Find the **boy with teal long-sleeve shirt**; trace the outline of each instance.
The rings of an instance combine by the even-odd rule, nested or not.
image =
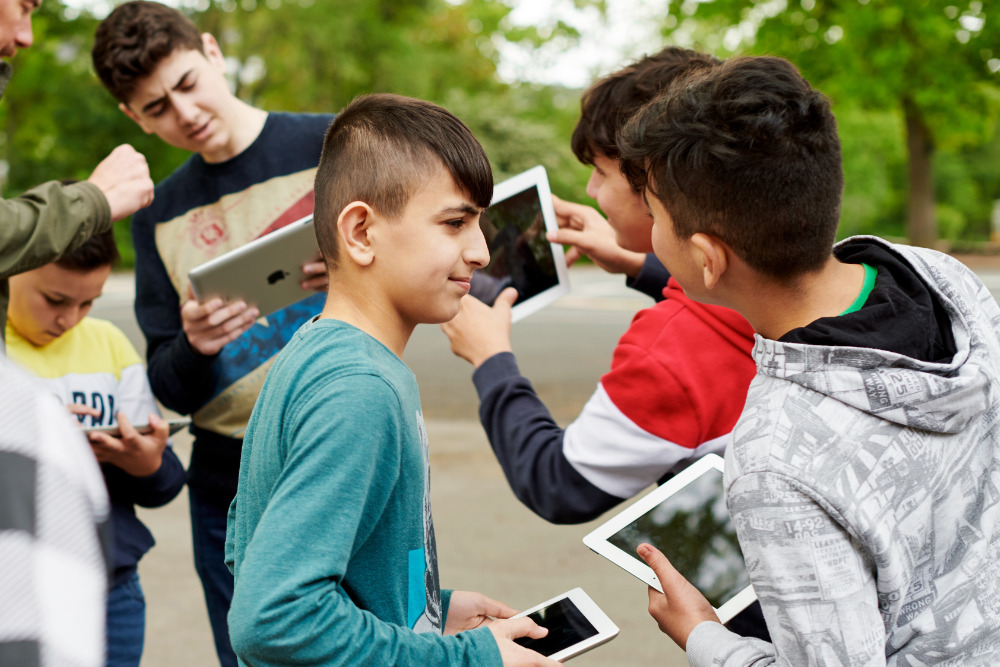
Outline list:
[[[430,502],[427,438],[415,379],[400,357],[417,323],[440,323],[455,317],[475,270],[488,264],[488,252],[477,219],[492,197],[492,172],[480,145],[458,118],[433,104],[390,94],[358,98],[341,113],[328,130],[316,178],[315,224],[318,241],[330,271],[331,285],[322,313],[302,326],[272,365],[246,431],[237,494],[229,513],[226,558],[237,582],[228,620],[232,644],[243,665],[551,665],[557,663],[513,643],[517,636],[541,637],[547,632],[528,619],[505,620],[516,611],[477,593],[440,591]]]

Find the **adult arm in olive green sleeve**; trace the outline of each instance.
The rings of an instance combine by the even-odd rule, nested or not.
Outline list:
[[[67,251],[75,249],[94,234],[110,229],[112,224],[110,207],[104,194],[94,185],[85,181],[64,185],[55,180],[38,186],[15,198],[0,200],[0,279],[37,268],[52,261]]]

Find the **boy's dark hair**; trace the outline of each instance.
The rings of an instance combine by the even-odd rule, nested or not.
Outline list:
[[[633,188],[644,188],[659,200],[671,217],[677,238],[686,239],[701,231],[724,241],[753,269],[787,284],[805,273],[820,269],[829,258],[838,225],[843,184],[840,147],[835,120],[826,97],[812,87],[789,61],[774,57],[743,57],[681,77],[663,94],[641,109],[624,127],[619,138],[623,171]]]
[[[90,271],[101,267],[114,265],[120,257],[112,231],[108,230],[93,236],[74,250],[59,257],[55,262],[59,266],[70,271]]]
[[[571,142],[572,150],[581,163],[592,165],[595,153],[614,159],[619,159],[617,135],[628,119],[640,108],[668,87],[676,77],[694,68],[704,68],[720,63],[714,56],[679,47],[669,46],[655,54],[647,56],[593,83],[581,97],[581,116],[573,132]]]
[[[94,69],[103,84],[119,102],[127,104],[139,80],[151,74],[162,60],[178,49],[204,51],[201,34],[192,21],[179,11],[156,2],[137,0],[118,5],[97,27],[92,54]]]
[[[482,147],[462,121],[440,106],[422,100],[391,94],[372,94],[356,98],[338,114],[327,131],[315,180],[314,225],[320,249],[328,264],[334,266],[337,256],[337,220],[343,208],[353,201],[362,201],[389,219],[395,218],[402,212],[412,195],[437,167],[443,167],[449,172],[455,183],[478,207],[485,209],[492,199],[493,177],[489,161]]]

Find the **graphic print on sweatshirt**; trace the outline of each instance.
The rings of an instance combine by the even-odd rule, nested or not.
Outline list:
[[[174,218],[155,227],[156,245],[173,286],[183,303],[189,293],[188,272],[196,266],[298,220],[312,212],[314,200],[312,189],[316,170],[311,168],[255,184],[241,191],[226,195],[207,205],[193,208]],[[192,416],[198,426],[228,437],[241,437],[271,362],[303,323],[322,309],[325,294],[308,294],[300,301],[258,320],[249,330],[224,347],[217,358],[212,398]]]
[[[423,452],[424,464],[423,520],[424,534],[424,548],[409,551],[408,606],[407,618],[409,627],[417,632],[432,632],[438,634],[442,633],[440,586],[436,547],[436,542],[431,512],[430,493],[429,442],[421,411],[417,411],[415,415]]]

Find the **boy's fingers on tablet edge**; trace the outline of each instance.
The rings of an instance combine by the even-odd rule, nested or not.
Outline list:
[[[512,308],[518,298],[518,291],[513,287],[506,287],[497,298],[494,307],[501,304],[508,308]]]
[[[637,551],[641,558],[652,568],[660,579],[660,571],[666,572],[670,572],[673,568],[668,559],[657,549],[647,543],[643,543],[638,546]]]

